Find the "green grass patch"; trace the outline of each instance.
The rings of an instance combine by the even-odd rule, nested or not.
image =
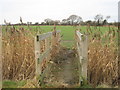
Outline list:
[[[61,45],[64,47],[71,48],[75,45],[74,42],[61,42]]]
[[[15,81],[5,80],[7,81],[3,81],[2,86],[4,88],[18,88],[25,85],[26,83],[26,81],[22,80],[24,81]]]
[[[81,34],[82,32],[83,34],[87,32],[88,27],[86,26],[75,26],[77,27],[73,26],[56,26],[56,30],[60,30],[61,32],[61,37],[62,35],[61,39],[67,41],[71,40],[72,41],[73,39],[73,42],[75,37],[74,34],[75,36],[75,31],[76,29],[81,30]],[[28,26],[30,27],[26,26],[15,26],[16,28],[20,27],[24,27],[26,31],[27,30],[29,31],[32,32],[33,35],[36,35],[36,33],[42,33],[40,34],[53,31],[54,27],[54,25],[48,26],[50,25],[46,26]],[[90,28],[92,32],[92,34],[91,32],[89,36],[89,37],[93,37],[96,32],[96,35],[99,31],[101,36],[106,32],[110,30],[111,31],[113,30],[117,30],[117,27],[110,27],[110,29],[109,28],[109,27],[102,26],[95,28],[94,26],[90,26],[89,30]],[[71,48],[73,45],[74,47],[74,44],[70,42],[65,43],[67,42],[62,42],[62,45],[66,47]],[[5,31],[5,25],[3,28],[3,31]],[[116,36],[117,38],[117,33]],[[90,32],[90,30],[88,31]]]

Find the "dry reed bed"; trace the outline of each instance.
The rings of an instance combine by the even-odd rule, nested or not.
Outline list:
[[[5,29],[6,31],[3,35],[3,79],[18,80],[30,79],[34,77],[35,73],[35,68],[34,49],[34,39],[29,31],[22,28],[16,29],[11,27]],[[117,47],[116,42],[115,44],[117,30],[113,29],[114,30],[110,30],[103,35],[101,37],[101,32],[99,29],[97,33],[91,32],[93,31],[89,28],[86,33],[92,35],[92,37],[90,37],[90,41],[89,45],[88,56],[89,61],[88,64],[88,74],[89,82],[94,85],[97,85],[102,83],[106,83],[112,85],[117,85],[118,75],[118,64]],[[103,43],[103,38],[108,38],[104,44]],[[110,44],[109,42],[110,40]]]
[[[93,36],[91,37],[93,38],[90,38],[88,54],[88,60],[89,58],[88,65],[88,75],[89,83],[90,83],[95,86],[99,84],[106,83],[104,84],[113,85],[117,85],[118,83],[118,50],[117,46],[118,47],[116,42],[117,34],[118,31],[114,29],[110,30],[107,32],[103,34],[105,35],[100,35],[100,30],[97,31],[99,32],[93,33],[95,32],[91,32]],[[107,40],[104,40],[104,45],[103,43],[103,39],[105,39]],[[87,33],[89,32],[90,34],[89,30]],[[109,38],[107,39],[105,38]]]
[[[34,50],[35,52],[34,43],[34,37],[36,34],[40,34],[42,32],[40,32],[36,29],[34,32],[30,30],[32,30],[32,29],[28,27],[27,29],[23,28],[22,26],[20,27],[21,26],[14,28],[16,27],[9,26],[11,27],[6,26],[3,30],[3,57],[2,61],[3,65],[3,80],[7,79],[10,80],[20,80],[33,79],[35,75],[35,54]],[[41,54],[42,53],[44,52],[46,48],[45,47],[45,40],[42,40],[40,44],[42,45],[40,46],[42,46],[40,50],[41,50]],[[51,55],[54,56],[53,54],[57,53],[58,51],[57,47],[59,46],[52,46],[54,47],[52,51]],[[42,64],[42,68],[45,68],[45,66],[44,66],[46,63],[46,58]]]
[[[3,79],[15,80],[19,80],[30,79],[34,77],[35,73],[35,67],[34,50],[34,39],[31,34],[32,33],[28,32],[28,30],[23,29],[25,28],[17,28],[17,29],[13,27],[6,27],[6,28],[3,33],[3,57],[2,61],[3,65]]]

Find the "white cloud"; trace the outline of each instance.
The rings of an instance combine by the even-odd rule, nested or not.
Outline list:
[[[62,20],[60,19],[66,18],[70,15],[72,14],[76,14],[82,17],[83,19],[84,20],[93,19],[96,14],[100,13],[106,16],[106,15],[110,15],[111,17],[111,21],[117,20],[117,15],[118,10],[117,9],[117,5],[119,0],[2,0],[2,1],[0,0],[0,5],[2,9],[2,12],[0,9],[0,12],[2,16],[0,18],[0,24],[4,22],[2,21],[5,19],[8,21],[12,21],[10,22],[15,23],[19,22],[19,17],[21,16],[25,22],[29,21],[36,22],[40,22],[44,20],[45,18],[58,19]]]

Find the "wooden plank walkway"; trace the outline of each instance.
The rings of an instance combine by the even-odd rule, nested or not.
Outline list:
[[[61,48],[60,52],[58,52],[60,53],[56,55],[51,62],[50,64],[49,62],[50,67],[49,68],[48,66],[49,70],[45,75],[45,78],[43,82],[44,82],[45,87],[61,88],[65,88],[63,87],[70,88],[79,87],[79,80],[78,65],[78,57],[76,57],[76,55],[74,54],[76,54],[75,50],[70,50],[66,48]]]

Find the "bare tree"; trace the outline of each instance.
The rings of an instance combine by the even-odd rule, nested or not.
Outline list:
[[[55,20],[54,23],[55,25],[59,25],[60,24],[60,20]]]
[[[20,17],[20,21],[22,25],[23,24],[22,17]]]
[[[11,25],[9,21],[8,23],[4,18],[4,23],[7,25]]]
[[[101,22],[102,24],[103,19],[103,15],[99,14],[97,14],[94,18],[98,25],[100,25]]]
[[[76,24],[79,24],[83,21],[81,17],[79,16],[78,16],[75,21]]]
[[[103,25],[106,25],[108,22],[108,18],[109,20],[110,16],[106,16],[106,17],[103,22]]]
[[[61,24],[65,25],[70,24],[67,22],[70,22],[66,19],[63,19],[61,23]]]
[[[70,15],[68,19],[67,19],[70,23],[70,24],[74,25],[72,24],[80,24],[81,21],[83,21],[81,17],[76,15],[71,15],[71,17]]]
[[[54,24],[54,21],[51,19],[48,18],[43,21],[48,25]]]

